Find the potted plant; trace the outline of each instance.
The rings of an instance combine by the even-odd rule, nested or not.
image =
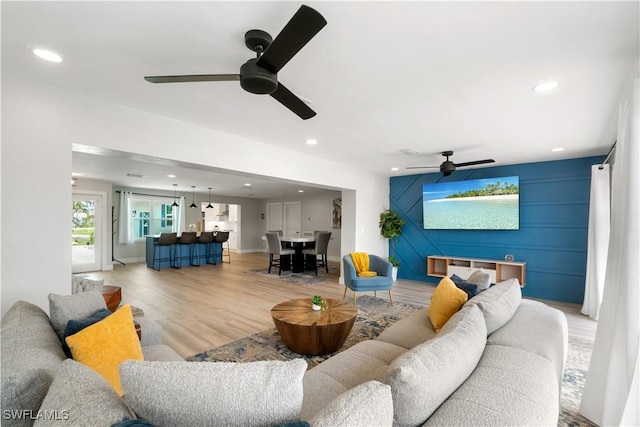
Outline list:
[[[381,235],[385,238],[390,238],[391,254],[387,259],[393,264],[393,280],[397,280],[397,270],[400,266],[397,258],[395,258],[395,242],[399,240],[399,237],[402,233],[402,228],[405,222],[396,212],[391,209],[387,209],[380,214],[379,226]]]
[[[324,304],[324,302],[323,298],[319,295],[314,295],[311,300],[312,304],[312,309],[315,311],[317,311],[321,309]]]

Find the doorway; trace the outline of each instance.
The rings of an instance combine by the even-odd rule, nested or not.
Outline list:
[[[297,202],[284,202],[284,236],[297,236],[300,234],[301,222],[301,204],[298,200]]]
[[[72,272],[76,273],[92,271],[98,271],[102,269],[102,242],[103,238],[102,234],[102,211],[103,199],[102,195],[79,193],[73,193],[72,198],[72,228],[71,232],[72,254]]]

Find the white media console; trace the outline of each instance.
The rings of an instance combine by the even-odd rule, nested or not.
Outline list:
[[[492,283],[497,283],[511,278],[515,278],[519,280],[521,287],[524,287],[526,283],[526,263],[513,261],[504,261],[454,257],[446,256],[427,256],[427,275],[431,276],[440,277],[450,276],[455,274],[463,279],[467,279],[474,270],[481,269],[490,274]]]

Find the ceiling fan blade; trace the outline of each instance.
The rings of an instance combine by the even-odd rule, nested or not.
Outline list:
[[[315,10],[307,6],[302,5],[258,60],[256,64],[261,67],[266,69],[275,74],[323,28],[327,23],[323,16]]]
[[[301,118],[305,120],[313,117],[317,114],[299,98],[279,82],[277,89],[273,92],[270,95]]]
[[[240,74],[210,74],[208,75],[188,75],[166,76],[145,76],[144,79],[149,82],[156,83],[164,83],[187,82],[196,82],[219,81],[236,81],[240,80]]]
[[[485,160],[470,161],[472,162],[457,163],[456,162],[455,167],[461,167],[477,165],[491,163],[495,163],[495,159],[483,159]]]
[[[409,167],[404,168],[407,169],[416,169],[433,168],[440,168],[440,166],[411,166]]]

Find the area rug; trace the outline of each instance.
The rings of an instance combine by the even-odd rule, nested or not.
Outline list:
[[[221,361],[246,362],[261,360],[290,360],[294,358],[304,358],[311,368],[334,355],[308,356],[298,354],[287,349],[281,342],[279,333],[273,328],[187,358],[188,361],[202,362]],[[591,354],[592,343],[588,341],[570,337],[564,374],[558,427],[596,426],[579,414],[579,405]],[[345,343],[339,351],[343,351],[361,341],[377,337],[384,329],[422,307],[395,302],[393,306],[389,305],[388,301],[368,296],[358,297],[358,314],[353,328]]]
[[[312,356],[301,355],[286,348],[281,341],[279,333],[274,328],[251,335],[247,337],[199,354],[186,358],[190,361],[232,361],[241,362],[261,360],[290,360],[294,358],[304,358],[308,363],[310,368],[327,359],[336,353],[326,355]],[[339,351],[342,351],[361,341],[377,337],[385,328],[416,310],[421,308],[417,306],[395,302],[391,306],[387,300],[364,295],[357,299],[358,314],[351,332],[347,339]]]
[[[328,273],[323,269],[318,271],[317,277],[314,272],[310,271],[299,273],[293,273],[290,271],[282,271],[279,276],[277,268],[273,268],[271,274],[269,274],[267,269],[257,269],[244,271],[246,273],[280,280],[301,285],[313,285],[325,282],[326,281],[331,281],[338,282],[339,273],[335,270],[330,268]]]

